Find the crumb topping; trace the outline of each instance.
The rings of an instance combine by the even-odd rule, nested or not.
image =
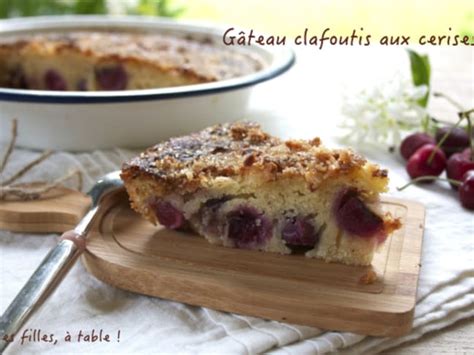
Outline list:
[[[316,138],[308,141],[300,140],[283,141],[262,131],[259,125],[247,121],[213,126],[200,132],[181,137],[173,138],[150,148],[123,166],[123,178],[133,178],[142,174],[150,175],[171,190],[178,187],[190,190],[199,188],[205,181],[218,177],[236,177],[254,173],[259,174],[266,180],[274,180],[281,177],[304,177],[312,190],[326,179],[342,174],[347,174],[368,164],[364,158],[349,149],[329,149],[321,145],[320,139]],[[386,178],[386,173],[375,165],[370,164],[374,177]]]
[[[367,285],[372,284],[376,282],[378,277],[377,276],[376,272],[372,269],[370,269],[360,277],[359,282],[360,284]]]

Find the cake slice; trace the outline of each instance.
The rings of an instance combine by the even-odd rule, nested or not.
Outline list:
[[[297,140],[284,141],[264,133],[255,123],[235,123],[214,126],[197,133],[172,139],[150,148],[124,165],[121,174],[134,209],[151,221],[172,229],[190,228],[213,244],[287,254],[302,249],[308,257],[317,257],[329,262],[339,262],[352,265],[370,265],[375,249],[393,232],[400,227],[400,221],[381,210],[379,194],[386,191],[388,182],[387,172],[348,149],[329,149],[322,146],[318,138],[309,141]]]

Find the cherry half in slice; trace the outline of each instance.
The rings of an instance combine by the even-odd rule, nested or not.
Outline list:
[[[251,249],[265,245],[272,235],[272,223],[266,216],[255,208],[250,206],[242,205],[227,214],[228,232],[228,238],[234,241],[235,245],[239,248]]]
[[[288,218],[282,230],[281,234],[283,239],[287,245],[298,246],[302,246],[313,247],[318,240],[318,234],[315,228],[311,222],[309,222],[309,218],[306,218],[299,216],[296,217]]]
[[[150,206],[154,212],[160,224],[167,228],[172,229],[177,229],[183,226],[185,222],[184,214],[169,202],[161,199],[157,199],[150,202]]]
[[[344,230],[350,234],[365,238],[377,237],[381,241],[385,240],[384,225],[383,220],[366,206],[364,202],[359,198],[356,190],[352,189],[347,189],[342,191],[336,202],[335,209],[335,214],[337,222],[340,228]]]
[[[224,196],[219,198],[213,198],[206,201],[200,209],[199,214],[200,222],[204,231],[208,234],[214,236],[219,236],[222,229],[223,222],[221,218],[219,218],[219,211],[223,204],[232,197]]]

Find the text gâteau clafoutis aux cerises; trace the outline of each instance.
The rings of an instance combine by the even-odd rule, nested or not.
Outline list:
[[[441,45],[456,46],[461,45],[470,46],[474,46],[474,36],[460,35],[452,33],[452,27],[448,28],[448,34],[440,35],[423,35],[413,38],[408,35],[399,34],[395,35],[385,35],[375,40],[372,35],[365,33],[363,26],[358,30],[354,28],[351,34],[346,35],[332,34],[330,28],[326,28],[318,35],[311,32],[307,27],[299,34],[290,39],[285,35],[270,35],[256,34],[253,29],[247,31],[239,30],[232,27],[224,32],[222,39],[225,45],[237,45],[244,46],[248,45],[277,46],[287,44],[301,46],[313,46],[321,50],[327,45],[336,46],[367,46],[374,44],[389,46],[390,45],[410,45],[414,44],[423,45]]]

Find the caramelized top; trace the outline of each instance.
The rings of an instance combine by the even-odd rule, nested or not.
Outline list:
[[[302,176],[309,184],[311,188],[315,188],[326,179],[343,174],[348,174],[357,169],[366,168],[370,169],[372,176],[386,179],[388,171],[380,169],[349,149],[337,149],[331,150],[322,146],[319,138],[308,140],[292,140],[284,141],[263,132],[256,123],[239,122],[214,126],[197,133],[171,139],[148,149],[129,162],[124,164],[122,176],[125,180],[146,174],[159,181],[168,189],[180,187],[189,190],[197,189],[205,183],[217,177],[236,177],[251,173],[258,174],[263,181],[269,181],[284,177]]]

